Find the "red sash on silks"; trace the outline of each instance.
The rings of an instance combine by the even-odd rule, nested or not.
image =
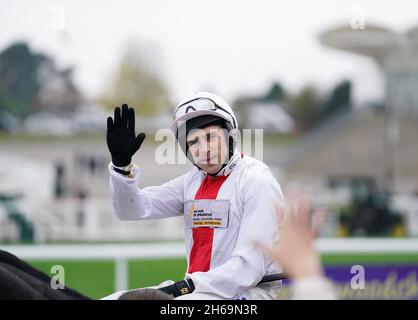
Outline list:
[[[213,242],[214,228],[204,227],[193,228],[192,232],[193,238],[193,244],[190,255],[189,262],[189,268],[188,273],[198,272],[199,271],[204,272],[209,271],[212,253],[212,246]],[[208,199],[216,199],[220,188],[227,178],[227,176],[216,176],[214,177],[207,175],[198,190],[195,196],[195,200]]]

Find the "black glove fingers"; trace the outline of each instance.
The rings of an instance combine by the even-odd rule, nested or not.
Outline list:
[[[135,133],[135,112],[133,108],[129,108],[128,115],[128,127],[129,131]]]
[[[117,128],[121,126],[121,111],[119,107],[116,107],[114,111],[114,127],[116,127]]]
[[[122,126],[123,128],[127,128],[128,126],[128,113],[129,113],[128,109],[129,109],[127,104],[123,104],[122,107]]]
[[[137,136],[135,136],[135,113],[133,108],[129,108],[127,104],[123,104],[122,107],[116,107],[114,110],[114,118],[108,116],[107,123],[107,134],[106,138],[109,150],[111,154],[112,162],[116,167],[123,167],[128,165],[132,162],[132,157],[142,144],[145,138],[145,134],[141,133]]]
[[[142,133],[139,133],[135,140],[136,146],[136,150],[138,150],[141,146],[146,136],[145,133],[141,132]]]
[[[107,120],[107,132],[109,133],[113,131],[114,125],[112,117],[108,117]]]

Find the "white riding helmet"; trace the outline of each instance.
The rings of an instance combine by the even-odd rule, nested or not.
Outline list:
[[[179,103],[174,110],[174,119],[171,128],[176,139],[178,139],[178,129],[187,121],[202,116],[215,116],[225,120],[226,128],[230,133],[232,129],[234,133],[238,128],[238,122],[232,109],[228,103],[220,97],[214,94],[207,92],[198,92]]]

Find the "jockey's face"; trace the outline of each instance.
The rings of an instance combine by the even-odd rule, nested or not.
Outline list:
[[[227,141],[228,133],[226,129],[224,129],[217,125],[213,125],[200,129],[194,129],[189,132],[187,136],[188,153],[192,156],[195,164],[204,171],[209,174],[215,174],[221,169],[223,164],[227,162],[228,150],[228,145]]]

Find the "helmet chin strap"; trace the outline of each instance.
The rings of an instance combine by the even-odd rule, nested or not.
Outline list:
[[[227,165],[229,161],[229,160],[228,158],[228,162],[223,164],[221,168],[215,173],[211,174],[206,172],[205,170],[200,167],[195,163],[193,163],[199,170],[203,171],[208,175],[213,177],[217,176],[219,172],[223,170]]]
[[[213,177],[217,176],[220,171],[221,171],[226,167],[227,163],[223,164],[222,166],[216,173],[212,174],[207,174]]]

